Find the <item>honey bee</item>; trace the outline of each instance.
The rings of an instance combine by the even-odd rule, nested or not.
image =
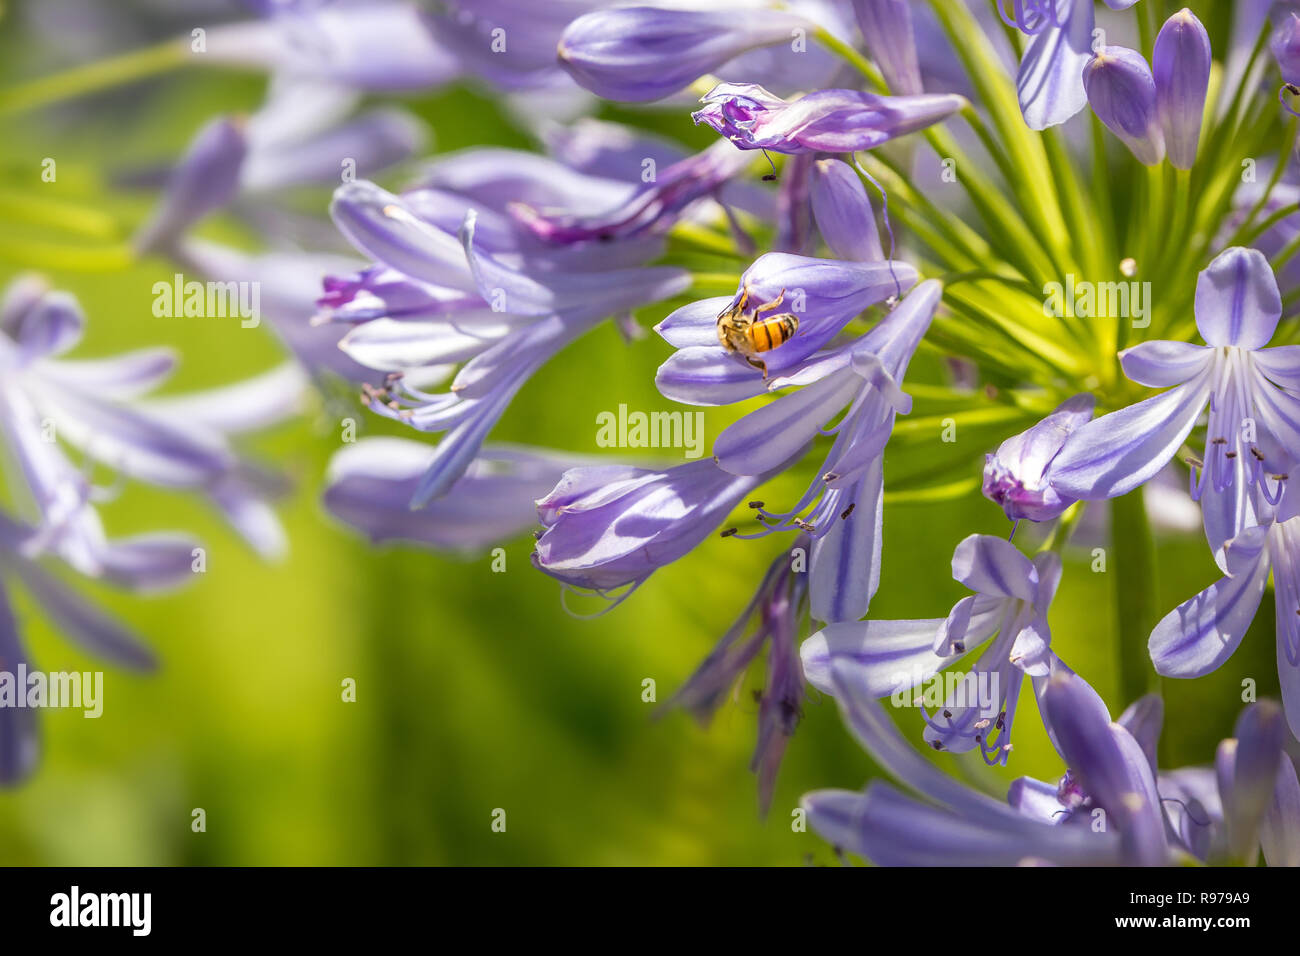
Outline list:
[[[738,353],[752,366],[761,370],[765,379],[769,376],[766,364],[756,356],[778,347],[789,340],[797,333],[799,318],[791,313],[782,313],[760,318],[761,313],[769,312],[779,307],[783,301],[785,289],[771,302],[750,305],[751,289],[746,285],[739,299],[717,316],[717,332],[720,343],[727,351]]]

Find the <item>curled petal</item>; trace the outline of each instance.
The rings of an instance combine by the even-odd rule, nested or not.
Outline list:
[[[1223,578],[1177,608],[1159,622],[1150,637],[1149,649],[1157,673],[1172,677],[1198,677],[1216,670],[1235,650],[1253,620],[1266,585],[1270,565],[1262,553],[1252,569],[1242,569],[1236,576]]]
[[[1190,343],[1164,340],[1153,340],[1129,348],[1120,353],[1121,364],[1127,377],[1133,381],[1149,387],[1162,388],[1185,383],[1204,370],[1214,357],[1214,352],[1211,348]]]

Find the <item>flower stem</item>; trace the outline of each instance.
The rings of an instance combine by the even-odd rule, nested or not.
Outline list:
[[[186,40],[174,38],[160,44],[84,65],[26,82],[0,91],[0,115],[20,113],[76,97],[132,82],[179,68],[189,60],[189,48]]]
[[[1111,532],[1114,561],[1111,569],[1116,593],[1118,617],[1118,661],[1121,702],[1125,706],[1147,693],[1158,689],[1158,679],[1150,664],[1147,649],[1150,634],[1158,620],[1157,570],[1155,548],[1142,491],[1138,490],[1111,501]]]

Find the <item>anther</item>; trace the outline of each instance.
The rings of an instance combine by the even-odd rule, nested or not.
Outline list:
[[[853,512],[856,506],[856,503],[851,503],[840,515],[841,520],[847,519]]]
[[[720,532],[720,537],[725,538],[737,534],[739,528],[731,527]]]

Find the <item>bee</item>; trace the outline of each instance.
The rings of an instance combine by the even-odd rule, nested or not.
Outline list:
[[[799,318],[791,313],[772,314],[760,319],[761,314],[778,308],[783,301],[785,289],[771,302],[750,305],[751,289],[746,285],[739,299],[717,316],[717,332],[720,343],[727,351],[738,353],[752,366],[762,371],[765,380],[769,374],[766,365],[758,356],[787,342],[796,334],[799,326]]]

